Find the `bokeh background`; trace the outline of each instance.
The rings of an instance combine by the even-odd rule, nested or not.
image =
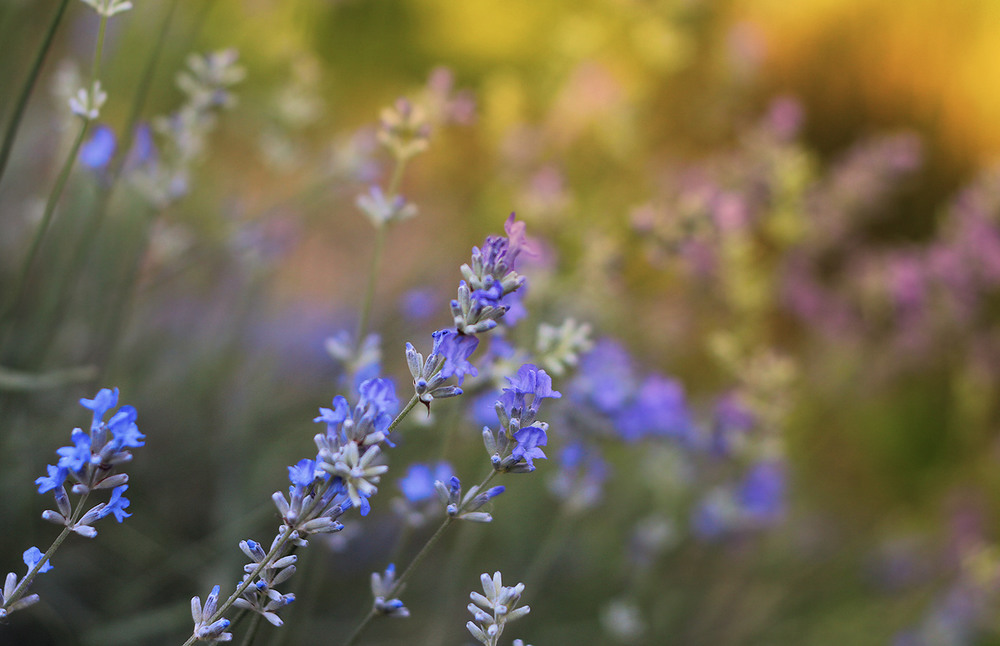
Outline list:
[[[430,148],[407,166],[401,189],[421,212],[389,231],[371,322],[383,338],[383,369],[406,399],[405,340],[426,345],[430,331],[451,324],[447,306],[470,250],[515,210],[543,251],[527,265],[529,320],[509,332],[511,341],[535,354],[538,324],[587,321],[596,350],[554,381],[565,397],[551,409],[550,459],[533,474],[509,477],[491,525],[460,527],[430,556],[403,596],[414,617],[380,622],[365,637],[370,644],[465,644],[466,598],[485,570],[525,583],[532,613],[509,630],[533,644],[955,645],[1000,643],[997,620],[998,408],[1000,245],[1000,84],[1000,3],[867,0],[588,0],[436,2],[425,0],[141,0],[110,22],[100,78],[110,97],[99,118],[124,146],[136,126],[174,112],[186,97],[174,82],[188,55],[234,48],[246,78],[226,89],[227,105],[205,119],[204,147],[185,161],[186,182],[161,202],[99,163],[78,162],[17,306],[3,322],[0,351],[0,570],[21,568],[19,553],[56,535],[38,516],[49,502],[30,485],[75,427],[89,419],[74,402],[112,384],[136,407],[147,442],[130,468],[133,518],[63,547],[35,587],[44,602],[0,625],[0,644],[179,644],[190,631],[189,598],[239,576],[241,537],[268,541],[276,521],[269,494],[284,486],[285,467],[310,454],[316,409],[351,387],[323,342],[357,320],[374,234],[354,199],[392,172],[388,155],[375,141],[379,112],[403,96],[427,112]],[[339,643],[368,608],[368,573],[409,560],[434,526],[408,527],[392,501],[408,464],[445,458],[469,484],[488,468],[476,416],[452,399],[407,421],[371,516],[304,554],[285,628],[264,633],[259,644]],[[0,292],[9,293],[76,127],[65,97],[92,58],[98,17],[82,2],[71,2],[52,44],[0,186]],[[58,2],[6,0],[0,8],[0,110],[4,126]],[[641,402],[639,389],[659,378],[683,389],[683,403]],[[578,471],[560,449],[580,442],[604,463]],[[621,413],[635,402],[646,417],[627,425]]]

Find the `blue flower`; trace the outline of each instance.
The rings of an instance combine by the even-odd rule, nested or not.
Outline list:
[[[453,470],[450,464],[442,461],[437,463],[433,470],[427,465],[419,463],[410,466],[405,477],[398,481],[398,485],[405,498],[412,503],[420,502],[434,497],[436,491],[434,481],[448,482]]]
[[[523,303],[527,290],[527,280],[518,290],[509,293],[502,298],[500,304],[507,310],[502,320],[505,325],[509,327],[513,326],[526,317],[528,313]]]
[[[316,479],[317,473],[315,460],[307,459],[302,459],[295,465],[288,467],[289,480],[294,485],[305,488],[310,486]]]
[[[398,408],[398,404],[393,383],[387,379],[370,379],[359,386],[360,399],[357,408],[362,411],[361,418],[370,420],[376,430],[384,432],[392,420]]]
[[[433,289],[419,288],[407,292],[401,297],[400,306],[403,313],[408,319],[417,322],[422,322],[431,318],[437,310],[440,300],[436,295]]]
[[[57,454],[61,456],[58,462],[58,466],[77,472],[81,471],[84,467],[92,459],[91,444],[92,440],[91,435],[78,428],[73,430],[71,437],[74,446],[70,447],[63,447],[56,450]]]
[[[530,468],[534,468],[533,460],[537,458],[546,459],[544,452],[538,447],[547,445],[547,437],[544,430],[536,426],[530,426],[521,429],[514,433],[514,439],[517,443],[511,454],[515,459],[522,459],[527,463]]]
[[[593,349],[582,357],[577,377],[569,384],[573,398],[592,404],[600,411],[607,414],[614,414],[620,410],[636,390],[637,385],[632,358],[620,344],[610,339],[602,339],[596,343]]]
[[[121,485],[114,488],[111,496],[108,502],[101,512],[101,518],[113,514],[120,524],[126,518],[132,515],[124,509],[130,505],[130,501],[122,495],[128,488],[128,485]]]
[[[351,409],[349,404],[343,396],[337,395],[332,401],[333,408],[319,408],[320,416],[314,418],[314,422],[321,423],[326,423],[328,427],[328,433],[335,435],[342,424],[351,417]]]
[[[479,372],[468,360],[480,343],[476,336],[460,334],[451,328],[433,332],[434,343],[432,353],[444,356],[445,362],[440,371],[441,377],[445,379],[456,376],[460,385],[467,373],[475,377]]]
[[[747,474],[737,491],[737,501],[748,519],[757,523],[768,523],[780,520],[785,511],[786,477],[784,464],[776,460],[765,460],[754,465]]]
[[[59,467],[52,465],[46,465],[48,476],[39,477],[35,480],[35,484],[38,485],[38,493],[41,494],[61,487],[68,475],[68,469],[64,467]]]
[[[730,455],[738,443],[741,437],[753,428],[756,422],[754,415],[740,400],[736,393],[729,393],[719,398],[715,405],[711,441],[711,447],[713,451],[721,455]]]
[[[657,375],[652,375],[643,382],[635,399],[615,416],[616,428],[626,441],[635,441],[647,435],[667,436],[684,439],[691,439],[693,432],[693,425],[681,385],[676,381]]]
[[[27,566],[29,572],[33,569],[42,558],[43,554],[39,548],[33,546],[24,552],[22,557],[24,562]],[[40,573],[44,573],[53,569],[51,561],[47,560],[45,564],[41,566],[38,572]]]
[[[106,413],[117,406],[119,394],[118,388],[111,389],[103,388],[91,399],[82,398],[78,401],[82,406],[93,411],[92,430],[97,428],[101,423]]]
[[[79,160],[82,165],[95,170],[100,170],[106,167],[113,157],[116,147],[116,139],[112,130],[104,125],[98,125],[89,140],[82,145],[79,154]]]
[[[125,447],[131,447],[135,448],[144,446],[145,435],[141,434],[135,422],[137,418],[137,412],[135,408],[131,406],[122,406],[108,422],[108,427],[114,437],[119,449]]]
[[[522,424],[529,424],[533,421],[538,411],[542,398],[561,398],[561,393],[552,389],[552,380],[546,372],[532,364],[523,364],[514,377],[508,377],[509,386],[504,388],[500,400],[509,417],[519,419]]]

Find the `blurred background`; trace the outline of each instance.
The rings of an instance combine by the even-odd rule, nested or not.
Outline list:
[[[491,525],[460,526],[437,547],[402,595],[414,616],[379,621],[362,644],[465,644],[466,598],[485,570],[526,584],[531,613],[504,636],[534,644],[897,645],[999,644],[998,599],[1000,292],[1000,135],[1000,3],[867,0],[569,0],[453,3],[424,0],[143,0],[109,20],[99,78],[109,97],[80,151],[33,262],[24,262],[79,126],[66,101],[89,75],[100,20],[90,6],[72,0],[56,30],[0,180],[0,571],[21,570],[20,551],[48,544],[57,531],[37,517],[52,501],[31,486],[72,430],[90,418],[75,402],[111,385],[136,409],[147,443],[129,467],[132,519],[103,527],[96,541],[69,540],[34,587],[43,601],[0,625],[0,644],[180,644],[190,632],[189,598],[240,576],[240,538],[269,542],[278,521],[269,495],[285,486],[285,467],[312,453],[316,411],[353,386],[325,340],[355,328],[374,244],[373,228],[354,200],[392,175],[391,155],[377,143],[380,114],[403,96],[423,113],[429,146],[406,166],[400,190],[420,213],[389,229],[370,322],[382,339],[382,371],[408,399],[405,341],[427,352],[430,331],[452,325],[448,305],[470,251],[515,211],[541,252],[518,268],[528,278],[527,319],[503,332],[524,358],[546,365],[564,398],[546,404],[550,457],[532,474],[508,476]],[[410,509],[398,484],[411,463],[445,461],[469,485],[490,468],[479,435],[503,375],[499,367],[470,382],[469,395],[408,417],[369,516],[303,553],[285,628],[263,632],[258,644],[340,642],[370,607],[369,574],[408,561],[437,525]],[[60,1],[4,0],[0,10],[0,127],[6,128]],[[541,326],[589,323],[589,343],[576,343],[579,366],[553,364]],[[199,65],[189,56],[226,51]]]

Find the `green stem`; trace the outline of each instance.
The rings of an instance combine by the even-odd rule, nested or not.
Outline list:
[[[374,298],[375,289],[381,257],[383,253],[388,222],[381,222],[376,225],[375,244],[366,288],[355,342],[355,356],[360,350],[367,330]],[[386,191],[386,199],[391,201],[398,191],[406,164],[406,160],[398,159]]]
[[[4,320],[13,312],[23,292],[30,268],[34,261],[42,241],[76,160],[80,148],[91,124],[90,117],[84,117],[83,124],[67,158],[63,164],[55,185],[48,198],[42,220],[37,229],[27,256],[21,267],[13,292],[0,316],[0,321]],[[100,71],[100,64],[103,50],[108,16],[101,15],[95,53],[92,63],[90,84],[87,90],[89,99],[87,109],[95,100],[95,91]]]
[[[355,356],[361,350],[366,333],[373,303],[378,271],[384,246],[387,226],[384,222],[377,226],[375,236],[375,243],[365,292],[355,342]]]
[[[0,315],[0,321],[5,321],[13,311],[18,303],[25,287],[30,269],[35,260],[41,245],[42,240],[52,219],[56,205],[63,191],[79,151],[90,125],[90,120],[84,120],[82,126],[60,171],[53,189],[48,198],[42,218],[36,230],[27,254],[22,264],[14,284],[13,290],[8,298],[3,311]]]
[[[2,607],[6,609],[22,598],[40,569],[45,565],[69,535],[74,525],[81,515],[82,511],[90,492],[88,490],[78,501],[69,521],[57,537],[35,565],[18,584],[10,597],[5,599]]]
[[[242,646],[251,646],[253,643],[257,635],[262,617],[259,613],[252,613],[253,617],[242,642]]]
[[[60,0],[60,3],[44,37],[42,44],[35,57],[27,79],[16,101],[13,113],[5,131],[2,146],[0,150],[0,179],[2,179],[13,145],[22,118],[29,98],[40,73],[45,57],[53,41],[55,34],[70,0]]]
[[[224,614],[243,593],[250,587],[261,572],[277,559],[297,528],[289,525],[272,545],[265,557],[243,580],[225,602],[221,604],[209,619],[207,623],[212,623],[221,618]],[[327,481],[325,486],[315,492],[314,497],[309,506],[303,509],[301,517],[308,518],[322,499],[327,486],[332,483],[332,479]],[[387,433],[397,426],[416,404],[418,399],[415,395],[390,424],[386,432]],[[193,634],[184,642],[183,646],[192,646],[198,639]]]
[[[446,530],[463,510],[459,509],[455,516],[448,515],[432,536],[428,540],[398,578],[387,594],[387,598],[395,598],[413,572],[443,535]],[[344,643],[343,646],[351,646],[367,627],[377,614],[373,607],[367,614]],[[499,472],[492,470],[479,486],[481,492]]]

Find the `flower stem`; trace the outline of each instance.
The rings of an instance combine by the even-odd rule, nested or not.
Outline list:
[[[448,515],[432,536],[428,540],[401,574],[396,580],[390,591],[386,594],[386,598],[393,598],[398,594],[409,577],[443,535],[446,529],[456,520],[456,516]],[[344,643],[343,646],[351,646],[367,627],[376,614],[374,606],[366,615]],[[479,486],[481,492],[499,472],[492,470]]]
[[[34,86],[39,76],[46,55],[53,41],[55,34],[70,0],[61,0],[57,9],[50,23],[40,48],[37,53],[24,85],[17,99],[12,116],[5,130],[2,146],[0,146],[0,179],[2,179],[25,108]]]
[[[0,316],[0,321],[4,321],[13,312],[23,292],[30,268],[36,257],[55,210],[92,121],[89,117],[85,117],[80,130],[63,165],[57,178],[56,183],[47,200],[42,219],[37,228],[28,253],[23,263],[11,293]],[[108,17],[102,14],[100,22],[94,58],[92,62],[90,84],[87,90],[89,99],[86,107],[88,111],[95,100],[95,90],[99,75]]]
[[[21,580],[9,598],[4,599],[2,608],[6,609],[22,598],[30,586],[34,578],[70,534],[74,525],[79,518],[90,492],[88,491],[77,501],[77,505],[66,525],[50,546],[30,571]]]
[[[366,334],[372,308],[377,278],[385,243],[386,231],[389,225],[384,221],[376,225],[375,242],[366,289],[364,294],[362,308],[355,343],[355,356],[360,351]],[[390,201],[394,198],[398,190],[406,163],[405,159],[397,158],[396,164],[385,195]]]
[[[0,314],[0,321],[6,320],[13,311],[18,303],[25,287],[30,269],[36,257],[55,210],[56,205],[64,189],[80,148],[89,129],[90,121],[84,120],[79,132],[63,165],[46,203],[42,218],[37,228],[26,256],[22,263],[12,291],[8,297],[3,310]]]

